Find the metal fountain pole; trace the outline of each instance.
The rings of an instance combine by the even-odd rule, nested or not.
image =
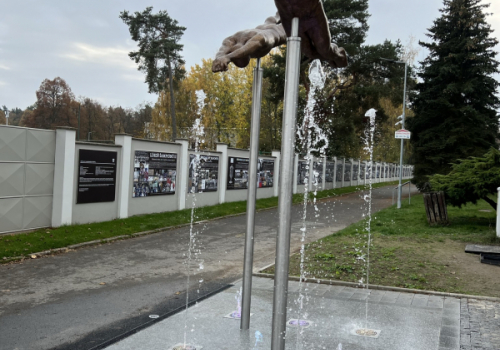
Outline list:
[[[397,208],[400,209],[401,207],[402,186],[402,182],[403,170],[402,172],[403,166],[403,161],[404,143],[404,139],[401,139],[400,161],[400,165],[399,184],[398,191]],[[406,96],[407,74],[408,66],[407,62],[404,62],[405,64],[404,90],[403,110],[402,119],[402,129],[406,128],[405,127],[405,122],[406,100]],[[397,62],[400,63],[404,63],[402,62]]]
[[[287,40],[287,59],[284,104],[283,111],[282,142],[281,149],[282,155],[280,175],[280,188],[278,209],[279,215],[279,226],[277,235],[275,269],[271,349],[274,350],[285,350],[286,321],[289,259],[290,249],[292,195],[293,189],[293,172],[296,122],[300,66],[300,48],[301,40],[298,36],[299,18],[293,18],[291,36]]]
[[[257,170],[259,145],[261,107],[263,70],[260,66],[261,61],[258,57],[256,67],[254,70],[253,93],[251,124],[250,152],[249,167],[248,195],[247,200],[246,233],[244,257],[244,265],[242,291],[241,317],[240,330],[248,330],[250,325],[251,298],[253,265],[254,243],[255,218],[257,185]]]

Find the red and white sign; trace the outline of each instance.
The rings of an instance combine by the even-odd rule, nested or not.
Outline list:
[[[395,132],[395,138],[398,139],[410,139],[411,135],[411,132],[407,130],[403,129],[401,129]]]

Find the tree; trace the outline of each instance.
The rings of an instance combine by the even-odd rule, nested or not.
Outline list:
[[[328,156],[341,156],[357,158],[363,154],[362,136],[365,128],[364,115],[369,108],[377,108],[377,123],[381,123],[388,119],[382,100],[398,106],[402,103],[402,94],[404,69],[394,65],[380,65],[379,57],[398,59],[403,55],[403,49],[400,43],[392,43],[388,41],[378,45],[364,45],[368,29],[368,0],[325,0],[323,4],[329,23],[333,41],[338,45],[345,48],[349,56],[349,66],[343,69],[332,69],[327,64],[323,64],[327,77],[325,88],[317,92],[315,112],[316,120],[328,136],[329,142]],[[264,66],[264,77],[269,81],[271,97],[282,102],[284,87],[285,55],[283,50],[271,55],[273,64],[268,67]],[[304,89],[299,96],[299,108],[298,123],[301,124],[306,97],[309,90],[307,72],[310,60],[303,58],[301,68],[301,83]]]
[[[488,197],[497,193],[497,188],[500,187],[500,151],[492,147],[486,154],[480,157],[470,157],[464,160],[460,160],[456,163],[451,165],[452,169],[450,173],[446,175],[437,174],[429,178],[433,190],[440,191],[444,191],[448,202],[454,206],[460,207],[470,202],[476,204],[478,200],[483,199],[497,211],[497,203]]]
[[[499,42],[491,36],[492,30],[486,20],[485,9],[490,5],[482,5],[480,0],[444,0],[444,7],[441,11],[442,16],[435,20],[427,35],[433,41],[429,43],[419,42],[431,52],[422,63],[422,71],[418,74],[422,81],[416,87],[416,93],[413,99],[414,118],[409,118],[407,126],[412,133],[411,142],[414,146],[415,182],[420,189],[428,189],[429,176],[435,174],[447,174],[451,169],[451,163],[469,156],[480,156],[496,143],[499,125],[496,109],[500,106],[499,99],[494,95],[499,83],[491,76],[499,71],[493,48]]]
[[[178,78],[184,75],[183,67],[184,62],[179,53],[183,47],[179,42],[186,28],[178,25],[178,22],[170,17],[166,11],[161,11],[156,14],[152,14],[152,7],[147,7],[142,13],[138,12],[131,16],[127,10],[120,13],[120,18],[128,25],[131,36],[134,41],[138,42],[139,47],[139,51],[134,51],[129,53],[129,57],[139,65],[138,70],[146,73],[146,81],[150,93],[158,93],[169,89],[171,98],[172,138],[176,139],[176,125],[174,95],[174,76]],[[172,70],[172,63],[175,68],[175,74]],[[167,77],[169,84],[168,89],[167,87]]]
[[[73,127],[77,126],[76,116],[71,110],[71,103],[75,98],[69,86],[64,79],[57,77],[53,80],[45,79],[36,92],[37,101],[35,110],[30,115],[24,122],[26,126],[30,127],[46,129],[52,129],[58,126],[69,126]]]
[[[205,131],[205,136],[202,148],[214,149],[217,142],[227,143],[234,147],[245,148],[249,147],[249,131],[252,88],[252,74],[255,61],[243,69],[230,65],[228,71],[222,74],[214,74],[211,69],[213,60],[202,60],[201,65],[195,64],[184,79],[180,81],[175,100],[177,101],[178,113],[181,117],[178,124],[182,138],[192,139],[192,128],[194,121],[197,117],[198,109],[195,91],[203,90],[207,96],[206,102],[208,101],[202,112]],[[160,94],[159,98],[152,111],[152,119],[149,125],[150,136],[160,140],[166,138],[172,130],[168,115],[171,101],[164,94]]]

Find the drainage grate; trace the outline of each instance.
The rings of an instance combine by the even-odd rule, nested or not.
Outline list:
[[[286,323],[290,326],[294,327],[298,327],[307,328],[311,326],[313,322],[306,320],[291,319]]]
[[[376,330],[360,328],[353,331],[352,334],[358,336],[373,338],[378,338],[381,332],[380,330]]]
[[[241,319],[241,313],[237,311],[233,311],[235,312],[231,312],[231,313],[224,316],[222,317],[227,318],[239,320]],[[250,316],[254,315],[251,312]]]

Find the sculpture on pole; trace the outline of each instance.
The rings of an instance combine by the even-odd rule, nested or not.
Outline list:
[[[283,45],[291,34],[291,23],[293,18],[299,18],[300,23],[299,34],[301,41],[301,52],[311,60],[318,59],[328,62],[334,68],[347,66],[347,55],[344,49],[332,43],[328,22],[321,0],[274,0],[278,10],[277,15],[267,18],[264,24],[252,29],[240,31],[226,38],[217,54],[212,67],[213,72],[227,71],[230,61],[240,68],[245,68],[249,63],[251,58],[261,58],[265,56],[275,47]]]
[[[264,24],[258,26],[254,29],[240,31],[225,39],[213,63],[212,70],[214,72],[227,71],[229,62],[233,62],[237,67],[242,68],[248,66],[251,58],[261,58],[267,55],[273,48],[286,43],[287,37],[278,15],[267,18]]]
[[[321,0],[274,0],[278,10],[277,16],[267,18],[264,24],[253,29],[241,31],[225,39],[213,63],[212,72],[226,71],[230,62],[241,68],[247,67],[253,57],[259,59],[255,70],[253,103],[252,110],[251,147],[249,178],[255,180],[259,138],[260,98],[262,83],[262,69],[260,69],[260,59],[266,55],[275,47],[287,43],[287,61],[285,94],[283,112],[281,174],[279,202],[278,206],[279,220],[276,249],[276,263],[271,346],[272,350],[283,350],[285,346],[289,256],[290,250],[292,193],[294,148],[299,80],[301,50],[310,60],[319,59],[327,62],[334,68],[347,66],[347,55],[344,49],[332,43],[328,22]],[[255,216],[255,204],[256,192],[249,189],[247,215],[247,229],[245,245],[241,323],[241,329],[249,330],[250,312]]]
[[[334,68],[347,66],[347,56],[345,50],[332,43],[328,22],[321,0],[274,0],[281,19],[281,22],[288,37],[291,37],[292,21],[294,18],[298,18],[300,23],[298,36],[301,38],[301,49],[302,53],[312,60],[317,59],[323,60],[327,62]]]

